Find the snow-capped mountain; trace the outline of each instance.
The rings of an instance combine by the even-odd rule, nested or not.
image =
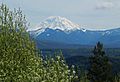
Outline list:
[[[45,46],[49,47],[51,46],[48,46],[49,44],[56,45],[55,47],[57,46],[58,49],[58,45],[59,43],[61,47],[62,45],[63,44],[67,44],[68,47],[69,43],[71,45],[94,45],[97,43],[95,42],[101,41],[105,45],[109,46],[107,45],[114,47],[112,46],[116,47],[120,47],[120,28],[107,30],[99,30],[95,31],[91,30],[87,30],[80,26],[80,25],[73,23],[69,20],[63,17],[56,16],[52,16],[50,17],[49,17],[43,21],[39,24],[37,25],[36,29],[30,31],[31,36],[35,39],[39,47],[40,46],[42,45],[44,48]],[[51,48],[53,48],[52,46]]]
[[[76,24],[67,19],[63,17],[57,16],[53,16],[49,17],[43,21],[38,24],[35,28],[36,29],[32,29],[35,31],[36,35],[38,35],[45,31],[45,29],[50,28],[48,29],[57,30],[58,29],[65,32],[65,33],[69,33],[76,30],[81,30],[85,32],[86,30],[82,28],[81,27],[79,24]]]

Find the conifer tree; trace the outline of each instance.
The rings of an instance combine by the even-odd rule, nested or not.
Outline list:
[[[106,54],[105,56],[105,52],[103,50],[103,44],[102,44],[99,42],[98,42],[93,51],[93,55],[89,58],[90,62],[89,61],[90,65],[90,68],[89,68],[87,76],[90,81],[93,82],[111,82],[110,79],[111,79],[112,71],[112,67],[108,57],[107,56]]]

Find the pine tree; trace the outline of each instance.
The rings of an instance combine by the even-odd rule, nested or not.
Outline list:
[[[107,56],[106,54],[105,56],[105,52],[103,50],[103,44],[102,44],[99,42],[98,42],[93,51],[94,56],[93,54],[89,59],[90,61],[89,60],[90,66],[90,68],[88,70],[88,74],[87,75],[88,79],[92,82],[111,82],[110,79],[111,79],[112,71],[112,67],[108,57]]]

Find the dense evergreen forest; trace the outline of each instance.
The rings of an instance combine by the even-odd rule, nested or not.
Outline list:
[[[112,67],[111,59],[109,57],[104,51],[103,45],[99,42],[97,44],[93,50],[92,48],[92,50],[89,57],[87,59],[89,65],[88,66],[85,70],[81,68],[82,67],[77,65],[68,64],[63,56],[62,52],[57,53],[53,53],[53,56],[44,56],[43,58],[43,55],[39,49],[36,48],[36,46],[35,42],[31,39],[29,33],[25,30],[29,27],[25,17],[20,9],[12,11],[6,6],[6,5],[2,4],[0,6],[0,82],[120,82],[120,77],[119,73],[120,71],[117,71],[115,74]],[[79,60],[84,59],[84,57]]]

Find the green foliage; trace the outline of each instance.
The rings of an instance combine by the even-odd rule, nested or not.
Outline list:
[[[115,75],[117,76],[114,77],[114,82],[120,82],[120,74],[119,73]]]
[[[38,77],[38,74],[36,74],[36,70],[38,70],[39,65],[40,64],[36,62],[40,61],[35,57],[36,51],[35,53],[35,48],[34,43],[30,40],[29,36],[25,30],[26,26],[26,20],[24,16],[22,15],[22,11],[20,10],[16,10],[13,12],[9,10],[6,6],[2,4],[0,7],[0,81],[6,81],[4,82],[12,81],[16,82],[16,81],[20,82],[31,81],[33,78]]]
[[[59,54],[58,56],[57,56],[54,58],[47,58],[44,62],[44,69],[43,67],[44,72],[41,77],[44,79],[44,82],[74,82],[77,78],[77,76],[75,74],[74,67],[71,68],[73,69],[69,69],[67,65],[66,66],[65,62]],[[42,82],[42,80],[39,81]]]
[[[103,45],[99,42],[98,42],[93,51],[94,55],[90,57],[90,67],[88,71],[88,79],[93,82],[105,82],[109,81],[110,82],[111,77],[112,73],[112,67],[110,62],[107,56],[106,56],[104,51],[103,50]]]

